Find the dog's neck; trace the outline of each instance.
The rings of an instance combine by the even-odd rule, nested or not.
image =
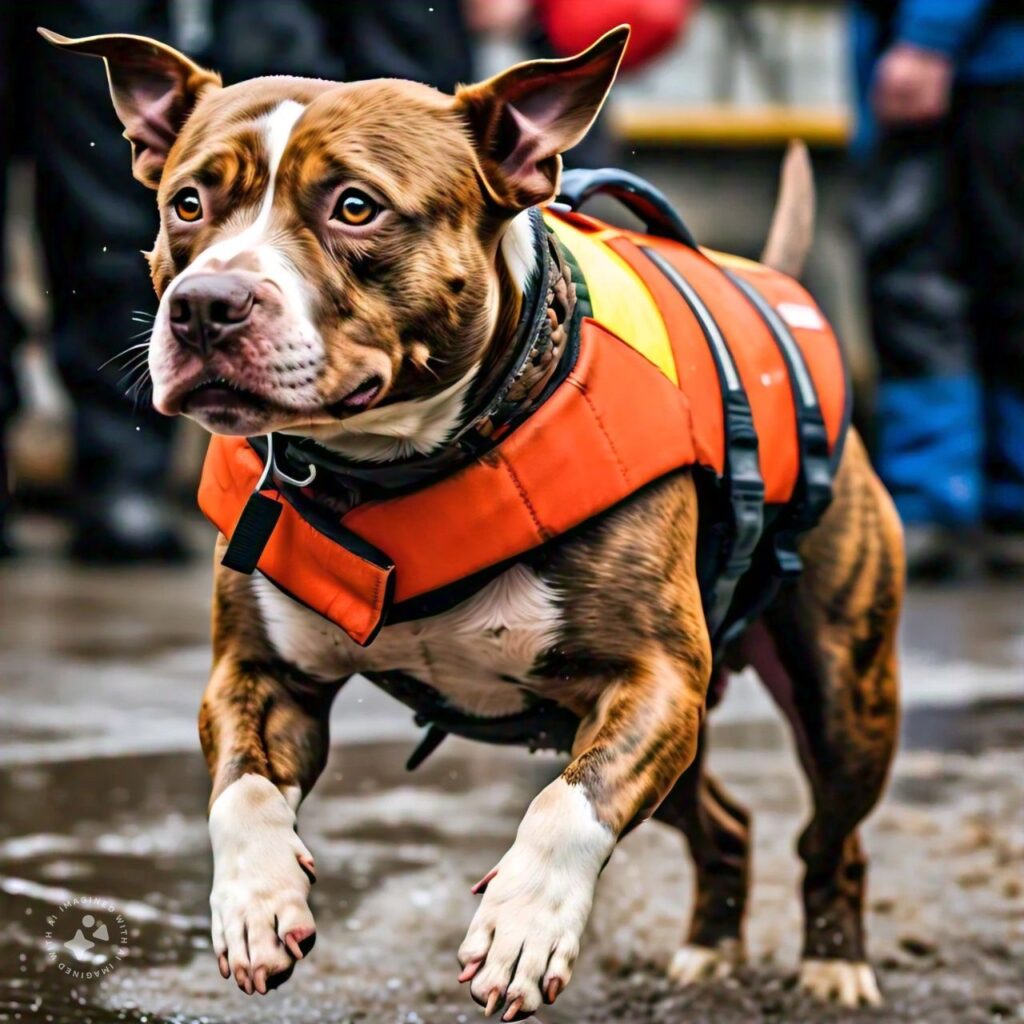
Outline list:
[[[531,285],[537,270],[537,252],[531,215],[528,209],[510,221],[499,243],[498,251],[508,283],[509,294],[504,294],[501,281],[495,281],[492,291],[489,338],[482,358],[470,368],[464,376],[446,389],[424,399],[410,399],[383,405],[347,419],[337,433],[316,439],[323,445],[349,459],[383,463],[432,453],[447,441],[462,424],[469,399],[480,379],[487,376],[487,357],[499,358],[513,337],[523,297]]]

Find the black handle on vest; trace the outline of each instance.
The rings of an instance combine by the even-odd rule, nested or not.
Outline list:
[[[574,169],[563,174],[560,192],[556,201],[576,211],[593,195],[604,194],[616,199],[644,223],[648,234],[677,241],[696,249],[697,245],[690,231],[664,195],[647,181],[629,172],[614,168]]]
[[[280,517],[282,510],[281,503],[259,492],[254,492],[247,501],[237,522],[221,562],[226,567],[250,576],[256,569],[260,558]]]

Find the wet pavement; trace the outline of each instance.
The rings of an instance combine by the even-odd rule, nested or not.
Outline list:
[[[332,753],[325,775],[299,816],[304,839],[318,859],[319,879],[312,898],[319,925],[318,947],[284,987],[264,998],[247,998],[219,977],[209,949],[207,900],[210,869],[204,814],[208,782],[195,734],[195,714],[208,666],[208,565],[170,572],[73,570],[39,555],[0,570],[0,1020],[60,1022],[167,1021],[428,1024],[476,1020],[480,1013],[457,984],[454,954],[475,906],[468,887],[503,853],[531,796],[560,768],[558,760],[450,740],[414,775],[402,767],[418,735],[405,709],[358,681],[345,688],[334,709]],[[678,835],[655,823],[644,826],[622,843],[605,874],[574,982],[555,1007],[539,1014],[545,1023],[826,1021],[963,1022],[1024,1021],[1024,594],[1009,586],[913,592],[904,630],[906,712],[903,743],[888,795],[864,831],[871,862],[868,920],[870,947],[888,1003],[882,1010],[830,1011],[806,1002],[791,987],[799,950],[798,865],[792,849],[808,804],[787,737],[754,680],[736,679],[714,724],[712,765],[755,814],[754,888],[748,928],[749,965],[734,979],[682,993],[671,991],[661,972],[682,936],[692,877]],[[80,960],[63,943],[80,940]]]

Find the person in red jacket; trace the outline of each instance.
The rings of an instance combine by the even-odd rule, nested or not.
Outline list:
[[[662,53],[676,42],[696,6],[696,0],[575,0],[536,0],[535,7],[537,19],[543,27],[552,47],[559,56],[571,55],[585,48],[591,41],[617,25],[627,23],[631,26],[630,40],[621,67],[622,72],[636,69]]]

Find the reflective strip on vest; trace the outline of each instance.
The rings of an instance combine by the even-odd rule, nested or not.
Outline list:
[[[586,279],[594,318],[614,334],[623,339],[660,369],[674,383],[678,383],[678,376],[667,329],[659,308],[641,277],[609,248],[603,237],[604,231],[585,231],[571,223],[569,219],[546,214],[545,221],[572,254]]]

